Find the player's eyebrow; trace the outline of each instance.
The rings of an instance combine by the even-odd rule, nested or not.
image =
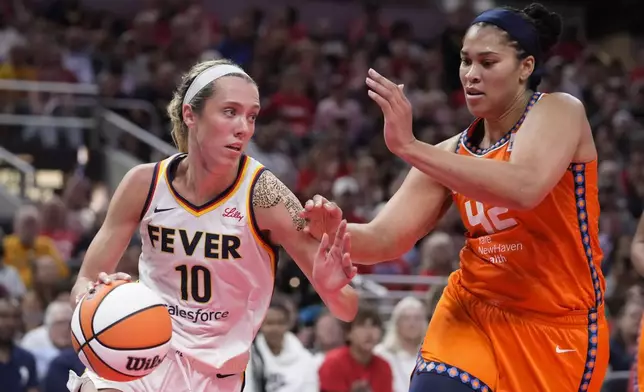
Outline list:
[[[489,55],[496,55],[499,53],[492,51],[488,51],[483,51],[475,53],[473,54],[479,57],[481,57]],[[468,52],[464,50],[461,50],[460,52],[461,56],[468,57],[466,56],[470,56]]]
[[[234,106],[243,108],[247,106],[242,103],[238,101],[232,100],[227,100],[222,103],[225,105]],[[261,108],[260,104],[256,102],[249,106],[253,109],[259,110]]]

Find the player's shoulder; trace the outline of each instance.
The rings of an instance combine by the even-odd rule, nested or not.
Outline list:
[[[155,170],[158,166],[159,162],[154,162],[152,163],[146,163],[137,165],[128,171],[126,177],[128,177],[132,180],[143,180],[147,178],[149,179]]]
[[[578,98],[570,94],[562,92],[555,92],[553,93],[544,93],[539,100],[536,107],[539,107],[556,112],[569,113],[567,114],[578,112],[585,113],[585,108],[583,102]]]
[[[252,190],[253,204],[256,206],[262,206],[265,204],[276,204],[276,201],[282,197],[291,193],[288,187],[274,174],[269,170],[263,167],[254,180],[254,184]]]
[[[437,147],[443,150],[454,152],[456,151],[456,148],[461,138],[461,133],[459,133],[437,144],[436,147]]]
[[[137,165],[130,169],[122,179],[121,184],[128,192],[144,192],[146,195],[155,174],[159,169],[159,162],[155,162],[151,163],[146,163]]]

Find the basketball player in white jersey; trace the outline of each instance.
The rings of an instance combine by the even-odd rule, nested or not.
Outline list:
[[[123,179],[111,201],[106,220],[88,250],[72,295],[79,299],[97,279],[103,283],[129,277],[121,274],[106,275],[114,269],[137,227],[143,242],[139,265],[140,281],[163,297],[173,320],[172,351],[155,371],[142,379],[126,383],[106,381],[88,370],[81,378],[71,373],[68,386],[72,392],[116,391],[123,392],[239,392],[243,387],[243,375],[248,359],[250,346],[263,321],[272,296],[278,246],[284,247],[311,282],[333,314],[344,321],[352,320],[357,310],[357,294],[348,284],[356,272],[348,253],[351,239],[343,232],[337,235],[331,247],[327,236],[320,243],[303,231],[306,223],[299,215],[303,207],[290,190],[261,164],[242,153],[254,132],[256,118],[260,109],[258,89],[253,80],[240,68],[226,60],[198,63],[184,78],[168,108],[173,124],[172,133],[180,153],[155,164],[143,164],[132,169]]]

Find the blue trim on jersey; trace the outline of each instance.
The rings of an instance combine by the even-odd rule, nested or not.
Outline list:
[[[460,141],[471,154],[478,155],[483,155],[501,146],[510,140],[511,135],[517,131],[523,123],[529,112],[541,97],[542,93],[538,92],[534,92],[527,105],[521,117],[509,131],[495,143],[489,147],[485,149],[480,148],[476,145],[469,141],[470,135],[469,136],[470,131],[474,132],[479,124],[481,119],[477,118],[463,134]]]
[[[589,310],[588,317],[588,346],[585,366],[583,374],[578,390],[579,392],[587,391],[591,381],[596,362],[598,339],[598,311],[603,301],[603,295],[601,291],[601,284],[597,270],[593,262],[593,255],[589,230],[587,206],[586,193],[586,164],[580,163],[573,163],[570,168],[573,175],[576,209],[578,222],[582,244],[585,252],[595,293],[595,306]]]
[[[152,200],[155,192],[159,177],[158,175],[159,173],[161,161],[160,161],[155,164],[150,185],[142,210],[139,220],[140,221],[142,220],[149,209]]]
[[[428,361],[423,358],[419,352],[414,373],[414,374],[429,373],[440,375],[454,379],[457,379],[475,391],[484,392],[493,392],[493,390],[482,381],[465,371],[455,366],[450,365],[443,362],[432,361]]]

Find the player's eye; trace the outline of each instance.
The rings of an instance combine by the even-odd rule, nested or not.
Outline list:
[[[488,68],[494,65],[495,63],[495,61],[487,60],[485,60],[480,63],[484,66],[482,67]]]
[[[223,111],[226,116],[230,116],[231,117],[235,116],[236,112],[234,108],[227,108]]]

